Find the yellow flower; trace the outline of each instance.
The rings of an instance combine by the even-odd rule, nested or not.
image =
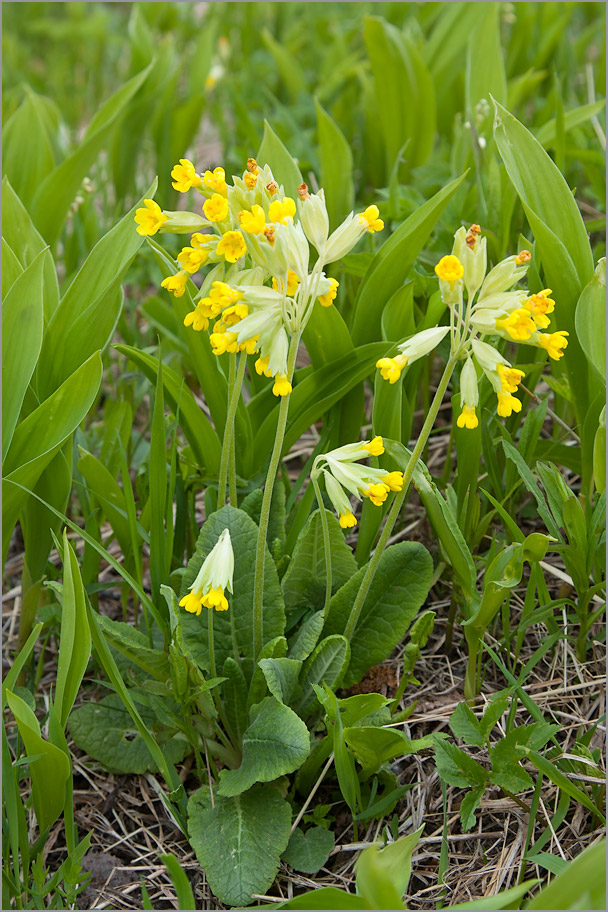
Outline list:
[[[340,514],[339,518],[339,522],[340,526],[344,529],[353,527],[357,524],[357,520],[352,512],[348,511],[348,512]]]
[[[470,406],[464,405],[460,415],[457,420],[457,425],[459,428],[474,429],[478,426],[478,420],[475,411],[475,406]]]
[[[238,214],[238,221],[243,231],[252,234],[261,234],[266,226],[264,210],[260,205],[254,204],[251,211],[243,210]],[[248,175],[256,180],[255,175]]]
[[[210,334],[209,338],[214,355],[219,356],[225,353],[236,353],[239,349],[237,341],[237,335],[226,331],[219,332],[217,323],[214,328],[214,332]]]
[[[456,282],[460,280],[464,274],[464,267],[458,258],[451,254],[442,257],[435,267],[434,271],[440,279],[449,283],[452,288]]]
[[[219,611],[228,610],[229,606],[222,587],[219,586],[215,588],[210,588],[206,594],[202,596],[201,604],[210,609],[214,608]]]
[[[272,392],[276,396],[288,396],[292,391],[292,386],[285,374],[277,374],[274,379],[274,383]]]
[[[199,232],[195,232],[191,237],[191,246],[196,249],[206,245],[212,240],[214,236],[210,234],[206,234]]]
[[[208,188],[224,196],[227,194],[227,185],[225,179],[225,173],[224,169],[220,167],[216,167],[213,172],[206,170],[203,176],[203,184]]]
[[[502,392],[498,391],[497,396],[498,401],[497,408],[497,412],[500,417],[509,417],[514,412],[520,412],[522,408],[522,404],[519,399],[513,396],[508,392]]]
[[[375,205],[370,205],[364,212],[359,215],[359,225],[364,226],[369,233],[372,233],[383,230],[384,226],[384,222],[379,217],[379,208]]]
[[[177,261],[182,268],[190,274],[196,273],[206,261],[208,257],[208,251],[202,247],[192,248],[194,247],[184,247],[177,257]]]
[[[384,453],[385,451],[383,444],[383,440],[381,436],[376,436],[368,443],[362,444],[362,449],[366,450],[373,456],[378,456]]]
[[[502,393],[515,393],[525,374],[523,371],[497,362],[496,370],[501,383]]]
[[[527,310],[522,308],[512,312],[508,317],[496,321],[496,328],[505,331],[514,341],[527,341],[536,330],[536,326]]]
[[[269,360],[269,356],[263,356],[256,361],[254,366],[257,374],[259,375],[272,376],[271,372],[268,370]]]
[[[195,310],[188,313],[184,318],[184,326],[191,326],[196,331],[207,330],[209,325],[209,316],[208,311],[203,302],[199,302],[196,306]]]
[[[250,355],[254,354],[258,348],[258,344],[259,336],[255,336],[240,343],[239,347],[239,351],[244,351]]]
[[[203,598],[200,592],[190,592],[182,598],[179,603],[179,607],[184,607],[186,611],[196,614],[197,616],[201,613],[203,602]]]
[[[565,331],[561,330],[550,334],[539,333],[537,336],[538,345],[546,350],[551,358],[558,361],[563,355],[564,351],[568,344],[567,336],[570,335]]]
[[[142,236],[152,236],[159,230],[168,218],[162,211],[158,204],[149,198],[143,201],[146,208],[140,208],[136,210],[135,221],[138,226],[136,230]]]
[[[391,491],[400,491],[403,487],[403,473],[399,471],[394,471],[383,476],[382,480],[383,484],[387,485]]]
[[[286,224],[286,219],[295,217],[296,207],[295,202],[292,198],[286,197],[282,201],[276,200],[270,204],[269,211],[269,219],[273,222],[278,222],[282,224]]]
[[[229,204],[227,198],[218,193],[214,193],[203,205],[203,212],[207,219],[212,222],[218,222],[222,221],[227,217],[229,209]]]
[[[329,279],[331,286],[330,290],[325,294],[318,297],[318,301],[323,307],[327,307],[331,306],[337,295],[337,290],[339,286],[339,282],[331,277]]]
[[[288,269],[287,282],[287,288],[286,292],[287,296],[293,297],[295,294],[300,284],[300,277],[293,271]],[[272,288],[276,291],[282,290],[283,283],[281,279],[273,277],[272,282]]]
[[[406,365],[408,361],[407,357],[402,355],[398,355],[394,358],[383,358],[376,362],[376,367],[381,370],[381,375],[384,380],[388,380],[393,385],[399,378],[403,369]]]
[[[217,253],[224,256],[227,262],[236,263],[238,259],[245,255],[247,249],[243,234],[239,231],[228,231],[223,236],[216,248]]]
[[[249,172],[245,172],[243,180],[248,190],[255,189],[257,182],[257,175]]]
[[[180,271],[180,272],[172,276],[167,277],[161,282],[161,286],[174,295],[174,297],[180,297],[184,294],[188,278],[188,273],[184,271]]]
[[[390,490],[389,485],[382,482],[378,483],[370,484],[368,488],[362,492],[363,495],[368,497],[374,505],[379,506],[383,504],[387,497]]]
[[[180,192],[186,192],[193,187],[200,186],[202,182],[201,177],[196,173],[193,163],[186,159],[180,159],[179,164],[175,165],[171,172],[171,177],[173,178],[172,187]]]
[[[249,307],[244,303],[237,303],[222,311],[222,321],[227,325],[231,326],[236,324],[249,314]]]
[[[555,301],[548,296],[552,293],[551,289],[544,289],[543,291],[532,295],[524,301],[524,307],[531,315],[534,321],[539,328],[544,329],[550,325],[550,321],[546,315],[554,312]]]

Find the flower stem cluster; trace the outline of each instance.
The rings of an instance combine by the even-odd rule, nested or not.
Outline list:
[[[546,350],[550,358],[557,360],[561,358],[568,343],[568,333],[562,330],[546,333],[541,331],[551,326],[549,316],[555,309],[551,288],[532,294],[525,290],[513,290],[513,286],[525,276],[532,255],[526,250],[503,260],[487,273],[486,239],[481,237],[481,228],[473,224],[468,231],[463,227],[456,232],[452,252],[440,259],[435,268],[443,301],[449,308],[451,325],[422,331],[399,345],[399,354],[391,358],[380,359],[377,364],[383,378],[395,383],[408,363],[429,353],[449,332],[451,355],[464,362],[460,379],[461,412],[456,422],[459,428],[473,429],[478,426],[477,408],[479,403],[478,374],[486,375],[496,395],[498,416],[505,417],[521,410],[521,401],[514,395],[525,373],[512,365],[486,337],[495,337],[513,342],[530,344]]]

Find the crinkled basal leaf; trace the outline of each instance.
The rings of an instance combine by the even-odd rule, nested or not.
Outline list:
[[[370,667],[384,660],[403,636],[428,594],[432,578],[433,566],[431,556],[423,545],[411,541],[390,546],[382,555],[351,640],[351,661],[341,685],[348,687],[358,682]],[[365,571],[363,566],[332,598],[324,630],[326,634],[343,633],[355,598]]]
[[[242,744],[242,764],[237,770],[223,770],[220,775],[219,794],[230,797],[241,794],[257,782],[268,782],[298,769],[304,762],[309,754],[310,746],[308,730],[303,721],[290,709],[282,704],[274,697],[267,697],[256,707],[257,711],[255,718],[243,735]]]
[[[191,796],[188,806],[188,826],[190,841],[214,894],[224,903],[231,906],[251,905],[253,894],[265,894],[273,882],[280,865],[280,856],[287,846],[291,819],[291,808],[274,785],[257,785],[243,794],[228,798],[214,793],[215,808],[212,808],[207,790],[200,789]]]
[[[258,527],[246,513],[227,505],[209,517],[201,529],[195,553],[190,560],[182,581],[181,595],[188,590],[206,557],[212,549],[225,528],[229,529],[234,555],[233,594],[228,594],[229,610],[214,613],[214,640],[216,664],[220,668],[229,655],[239,662],[247,680],[251,677],[253,666],[253,585]],[[274,562],[267,551],[265,563],[263,613],[263,643],[283,634],[285,623],[284,606]],[[183,636],[200,667],[205,671],[209,671],[207,617],[184,613],[182,624]]]
[[[260,660],[259,664],[265,677],[268,689],[273,696],[281,702],[288,705],[297,693],[299,676],[302,666],[302,662],[294,659],[282,657],[283,658],[269,658]]]
[[[326,563],[320,512],[317,510],[311,515],[299,537],[288,568],[282,582],[283,595],[288,609],[295,608],[303,604],[317,608],[322,608],[325,598],[326,576]],[[326,510],[329,529],[332,575],[332,592],[336,591],[356,573],[357,565],[351,550],[345,541],[344,535],[334,514]]]
[[[233,658],[229,656],[224,662],[223,674],[227,679],[222,685],[221,689],[226,717],[231,728],[236,737],[240,740],[247,727],[247,683],[242,671]]]
[[[298,826],[291,836],[287,847],[281,858],[298,871],[310,874],[316,873],[325,864],[334,845],[334,834],[322,827],[318,826],[310,829],[304,833]]]
[[[313,614],[302,624],[297,631],[289,641],[289,656],[294,659],[304,661],[312,653],[318,642],[323,626],[323,611],[318,611]]]
[[[69,731],[76,745],[113,772],[132,773],[157,772],[158,768],[141,736],[118,695],[112,693],[97,703],[87,703],[72,712],[69,718]],[[144,706],[137,706],[142,718],[154,736],[169,763],[173,764],[183,759],[190,750],[188,743],[174,733],[158,727],[156,713]]]
[[[114,648],[126,658],[129,665],[134,664],[151,676],[160,681],[166,680],[169,676],[169,665],[167,656],[162,647],[162,636],[157,649],[150,648],[149,641],[143,632],[136,629],[129,624],[112,620],[99,614],[98,622],[104,634]]]
[[[297,704],[296,708],[305,717],[317,704],[317,698],[314,692],[313,685],[326,684],[332,691],[341,681],[350,658],[350,649],[347,639],[339,634],[324,638],[304,665],[301,676],[302,695]]]

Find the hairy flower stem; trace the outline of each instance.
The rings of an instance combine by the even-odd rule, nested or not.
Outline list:
[[[253,615],[253,647],[254,659],[257,660],[263,646],[263,596],[266,541],[273,490],[282,451],[286,427],[289,405],[291,395],[281,397],[276,433],[265,485],[260,515],[259,529],[257,543],[254,582]],[[287,363],[287,378],[291,382],[293,375],[300,338],[300,332],[292,336]]]
[[[368,563],[358,592],[352,607],[350,615],[343,635],[350,641],[356,627],[363,606],[379,563],[384,552],[398,516],[407,495],[414,471],[428,440],[446,391],[453,371],[458,359],[458,352],[450,356],[445,368],[416,444],[403,473],[403,488],[397,493],[387,517],[383,530],[373,554]]]
[[[326,568],[326,591],[322,617],[326,619],[332,592],[332,578],[331,547],[329,533],[329,526],[320,488],[314,471],[311,475],[311,479],[318,503],[323,536]]]
[[[226,486],[229,468],[231,464],[234,445],[234,432],[235,418],[240,397],[247,360],[245,352],[240,352],[238,367],[235,372],[235,357],[231,357],[229,379],[229,400],[222,449],[219,475],[217,508],[219,509],[224,506],[226,497]],[[231,503],[236,507],[236,478],[231,471],[230,488]]]

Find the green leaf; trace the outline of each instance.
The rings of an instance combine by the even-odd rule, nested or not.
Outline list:
[[[176,891],[177,898],[180,909],[195,909],[196,905],[191,886],[186,873],[177,858],[171,854],[162,854],[158,857],[166,866]]]
[[[306,661],[301,672],[302,695],[297,704],[298,712],[305,717],[314,709],[316,702],[314,687],[323,684],[333,690],[341,683],[351,654],[348,642],[345,637],[338,635],[326,636],[317,646],[311,656]]]
[[[60,726],[64,729],[76,698],[81,682],[90,659],[91,647],[91,637],[86,610],[86,596],[76,556],[67,538],[67,530],[63,532],[63,581],[61,605],[61,626],[60,635],[61,647],[58,658],[54,704]]]
[[[488,772],[467,754],[448,741],[441,740],[435,742],[435,758],[439,775],[447,784],[462,787],[485,785],[488,777]]]
[[[242,754],[243,759],[239,768],[235,770],[221,770],[219,793],[227,798],[242,794],[256,782],[268,782],[295,771],[304,763],[310,751],[310,741],[306,725],[293,711],[273,697],[265,697],[257,706],[255,718],[243,735]]]
[[[247,514],[231,506],[226,506],[209,517],[201,528],[195,553],[190,560],[182,581],[181,594],[185,593],[199,571],[203,561],[215,545],[222,531],[227,528],[230,534],[234,555],[233,593],[229,595],[229,610],[216,613],[214,617],[214,646],[217,666],[222,667],[227,656],[233,656],[249,681],[253,671],[253,588],[251,582],[254,576],[258,528]],[[284,607],[274,563],[267,552],[265,561],[263,615],[263,644],[282,636],[285,623]],[[183,636],[201,668],[209,672],[207,620],[184,612],[182,623]]]
[[[299,826],[293,833],[286,848],[282,855],[282,859],[298,871],[309,874],[316,874],[326,862],[334,846],[334,834],[323,827],[318,826],[310,828],[305,834]]]
[[[79,146],[38,185],[31,207],[32,217],[37,228],[50,245],[54,245],[60,236],[69,208],[83,180],[104,144],[112,127],[123,109],[147,78],[153,64],[151,64],[127,82],[98,110],[92,119]]]
[[[520,900],[530,891],[531,887],[535,886],[540,881],[536,880],[527,880],[516,886],[500,892],[494,896],[486,897],[466,903],[463,903],[452,906],[444,907],[445,912],[455,912],[455,910],[478,910],[478,912],[491,912],[495,910],[509,909],[514,907],[519,907]]]
[[[320,511],[316,510],[309,518],[297,541],[289,566],[282,581],[283,596],[288,610],[304,605],[320,609],[324,604],[326,589],[326,560],[321,521]],[[357,570],[357,565],[351,549],[346,543],[343,532],[334,513],[325,510],[329,531],[332,578],[332,593],[347,582]]]
[[[41,397],[47,396],[94,351],[104,349],[112,337],[122,306],[122,294],[120,284],[130,263],[144,240],[135,230],[133,219],[137,203],[94,247],[66,291],[51,318],[45,332],[36,378],[38,392]],[[146,195],[152,195],[155,190],[155,181]]]
[[[241,669],[232,656],[228,656],[223,665],[222,674],[228,679],[221,685],[221,690],[226,716],[231,729],[239,743],[248,724],[247,713],[247,682]]]
[[[323,628],[324,620],[322,611],[318,611],[309,617],[304,623],[300,624],[289,645],[289,652],[290,658],[303,661],[310,655],[316,646]]]
[[[350,892],[333,887],[323,887],[303,894],[285,902],[265,905],[264,908],[269,908],[292,910],[304,910],[308,912],[312,910],[352,910],[366,910],[370,907],[362,898]]]
[[[264,894],[272,884],[279,869],[281,854],[288,844],[292,809],[274,785],[257,785],[243,794],[230,798],[215,794],[213,809],[208,795],[201,789],[192,795],[188,804],[188,829],[191,844],[204,871],[211,889],[220,901],[231,906],[249,905],[252,901],[252,894]]]
[[[375,846],[365,850],[359,857],[356,867],[356,878],[357,890],[368,902],[371,908],[389,908],[389,905],[381,905],[377,903],[375,895],[378,881],[389,881],[397,894],[400,902],[409,885],[411,870],[412,855],[418,843],[423,827],[407,836],[401,837],[394,842],[382,848]],[[368,865],[368,860],[374,863]],[[376,884],[372,886],[375,880]]]
[[[474,826],[476,821],[475,812],[481,802],[485,789],[485,782],[475,787],[474,787],[466,794],[462,800],[460,808],[460,816],[463,832],[467,832]]]
[[[367,669],[388,657],[394,647],[401,639],[427,597],[432,578],[433,566],[430,554],[421,544],[413,542],[402,542],[387,548],[382,555],[351,639],[351,662],[341,685],[348,687],[359,681]],[[346,627],[354,599],[358,591],[366,568],[362,567],[332,598],[324,629],[326,634],[342,633]]]
[[[500,8],[494,4],[486,4],[485,15],[470,35],[467,50],[465,84],[466,111],[468,117],[474,118],[476,105],[484,98],[489,105],[491,95],[501,103],[506,102],[507,88],[500,30]]]
[[[528,773],[519,766],[518,761],[525,757],[528,748],[539,749],[559,730],[560,726],[542,722],[537,722],[529,725],[516,727],[507,733],[490,751],[490,759],[492,767],[490,781],[511,791],[518,792],[531,788],[533,783]]]
[[[179,421],[200,468],[212,475],[218,475],[221,451],[219,438],[205,415],[200,408],[180,374],[165,365],[163,365],[163,383],[166,400],[173,413],[177,415],[179,403]],[[156,381],[158,359],[132,346],[124,345],[115,345],[116,349],[134,362],[151,383]]]
[[[567,865],[567,869],[553,879],[549,885],[537,893],[524,907],[528,910],[585,908],[597,910],[603,910],[606,906],[606,872],[605,868],[606,840],[602,838],[588,847]],[[583,888],[588,895],[588,902],[581,906],[581,896]]]
[[[61,749],[42,738],[38,721],[34,713],[21,697],[7,690],[6,697],[10,709],[15,719],[28,756],[34,758],[29,763],[29,769],[32,782],[32,794],[34,809],[41,834],[50,827],[63,811],[66,785],[71,772],[69,758]]]
[[[287,705],[291,703],[295,695],[302,666],[302,661],[284,657],[261,659],[258,663],[264,675],[269,691],[278,701]]]
[[[470,745],[483,746],[484,740],[480,730],[480,724],[477,718],[469,706],[466,702],[461,702],[454,711],[451,716],[449,722],[450,728],[455,736]]]
[[[352,333],[353,342],[357,345],[380,338],[383,306],[404,282],[416,258],[424,246],[446,206],[461,185],[466,175],[464,174],[443,188],[414,212],[382,245],[375,256],[362,281],[355,300]]]
[[[143,738],[118,694],[110,694],[97,703],[86,703],[72,712],[69,719],[69,729],[72,738],[79,748],[112,772],[141,774],[147,771],[158,772],[158,767]],[[139,714],[144,724],[155,738],[168,763],[173,764],[183,759],[192,750],[183,736],[177,737],[174,731],[168,730],[159,724],[155,712],[149,707],[139,706]]]
[[[260,166],[269,165],[277,182],[283,186],[287,196],[297,199],[297,188],[303,181],[299,167],[282,142],[272,129],[269,123],[265,119],[263,139],[257,154],[257,160]]]
[[[2,132],[3,171],[25,204],[29,205],[37,188],[55,165],[54,151],[48,133],[48,114],[44,106],[45,99],[35,93],[30,87],[26,86],[25,97],[21,104],[5,123]]]
[[[102,632],[113,648],[126,658],[135,666],[143,670],[150,678],[160,681],[165,681],[169,678],[170,672],[167,656],[163,650],[150,648],[150,644],[146,635],[129,624],[113,620],[101,614],[98,617],[98,624]]]
[[[344,740],[362,766],[361,775],[365,778],[377,771],[386,762],[398,756],[402,756],[414,753],[418,750],[432,745],[431,739],[427,738],[413,741],[403,732],[394,728],[385,728],[373,726],[358,725],[344,729]]]
[[[595,102],[579,106],[565,113],[563,120],[564,132],[567,132],[587,120],[596,116],[602,112],[606,103],[604,99]],[[544,147],[551,147],[556,142],[556,120],[555,118],[548,121],[539,128],[534,130],[536,138]]]
[[[331,231],[335,230],[343,219],[353,210],[354,190],[352,176],[353,162],[351,148],[339,127],[323,108],[316,98],[317,129],[320,149],[321,164],[320,183],[324,190]]]
[[[2,316],[2,383],[3,389],[2,428],[2,447],[3,461],[8,450],[28,386],[34,371],[42,344],[43,324],[43,293],[42,289],[44,260],[42,251],[17,278],[3,301]]]
[[[558,769],[556,765],[536,751],[529,748],[525,748],[525,753],[527,757],[537,769],[558,787],[562,791],[570,797],[584,806],[603,821],[605,821],[605,817],[601,809],[586,792],[580,789],[571,782],[565,774]]]
[[[606,383],[606,261],[603,257],[598,263],[593,278],[583,289],[577,304],[575,316],[576,331],[582,348],[588,360]]]

